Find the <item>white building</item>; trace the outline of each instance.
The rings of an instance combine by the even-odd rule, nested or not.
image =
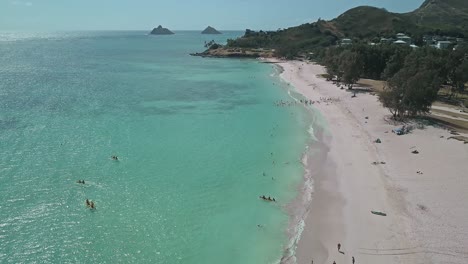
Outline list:
[[[352,44],[352,40],[348,38],[343,39],[341,41],[341,45],[351,45]]]
[[[406,36],[397,36],[397,39],[403,41],[404,41],[408,44],[411,44],[412,40],[411,37],[404,35]]]
[[[447,49],[452,43],[453,42],[447,41],[438,41],[436,45],[437,48],[440,49]]]
[[[408,43],[402,40],[398,40],[392,43],[395,43],[393,44],[400,45],[408,45]]]
[[[393,43],[394,40],[390,38],[386,38],[382,37],[380,40],[380,43],[388,44]]]

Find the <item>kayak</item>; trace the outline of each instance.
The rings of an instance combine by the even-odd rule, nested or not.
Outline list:
[[[372,214],[383,216],[387,216],[387,214],[382,212],[376,211],[371,211]]]

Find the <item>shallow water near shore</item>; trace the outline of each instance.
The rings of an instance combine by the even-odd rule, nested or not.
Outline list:
[[[292,99],[288,93],[290,88],[281,81],[274,66],[253,60],[209,59],[187,56],[191,52],[203,50],[203,42],[213,39],[221,41],[238,36],[243,32],[232,32],[219,36],[204,36],[196,32],[178,32],[172,36],[148,36],[143,32],[81,32],[37,34],[0,33],[0,199],[0,263],[36,262],[121,263],[277,263],[290,242],[286,231],[290,219],[286,207],[296,196],[304,174],[301,158],[310,139],[307,112],[299,105],[292,107],[276,107],[274,101]],[[85,207],[85,198],[95,201],[98,210],[90,211]],[[262,194],[276,198],[277,203],[264,202],[257,197]],[[111,155],[118,155],[119,161],[110,160]],[[80,179],[86,180],[86,185],[76,184]]]

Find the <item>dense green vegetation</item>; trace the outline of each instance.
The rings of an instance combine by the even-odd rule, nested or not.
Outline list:
[[[352,45],[344,47],[330,47],[317,54],[316,59],[327,67],[328,79],[334,79],[338,82],[342,82],[350,88],[361,78],[381,79],[387,81],[387,87],[380,93],[379,98],[384,106],[388,108],[396,119],[428,112],[432,104],[437,98],[438,92],[443,83],[451,88],[452,94],[463,92],[468,81],[468,46],[460,46],[456,51],[440,50],[429,47],[414,49],[404,46],[386,45],[372,46],[364,45]]]
[[[390,37],[400,32],[410,35],[417,45],[422,45],[422,36],[426,34],[441,35],[455,37],[461,37],[468,36],[468,0],[426,0],[421,7],[412,12],[403,14],[391,13],[384,9],[366,6],[357,7],[349,10],[331,21],[320,20],[316,22],[271,32],[255,32],[248,29],[243,37],[228,41],[228,47],[275,49],[277,56],[290,58],[298,55],[316,51],[329,46],[337,44],[338,40],[346,37],[351,38],[356,42],[379,42],[381,37]]]
[[[338,38],[329,31],[325,30],[320,21],[316,23],[304,24],[300,26],[273,32],[267,32],[261,31],[257,32],[247,29],[244,36],[234,40],[230,39],[227,43],[227,47],[254,48],[275,49],[278,56],[290,58],[295,56],[302,51],[311,50],[317,48],[327,47],[336,44]]]

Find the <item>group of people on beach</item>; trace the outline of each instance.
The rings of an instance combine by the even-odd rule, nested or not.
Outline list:
[[[300,99],[302,100],[296,101],[298,100],[288,101],[280,100],[275,102],[275,105],[279,107],[290,106],[294,106],[298,104],[311,105],[315,102],[311,100]]]
[[[318,104],[322,103],[326,103],[327,105],[331,103],[338,102],[341,100],[339,98],[325,97],[320,97],[319,100],[315,101],[312,102]]]
[[[345,254],[344,251],[341,250],[341,245],[339,242],[337,245],[338,252],[342,254]],[[355,259],[353,255],[351,259],[352,263],[353,264],[355,264]],[[333,261],[333,264],[337,264],[336,261]],[[312,259],[312,264],[313,264],[313,260]]]
[[[327,103],[337,102],[341,100],[338,98],[324,97],[320,97],[319,100],[315,100],[317,101],[312,100],[300,99],[298,102],[297,100],[289,101],[280,100],[275,102],[275,105],[279,107],[290,106],[294,106],[299,104],[310,105],[323,103]]]
[[[320,97],[319,100],[315,101],[318,103],[319,102],[337,102],[341,100],[339,98],[325,97]]]

